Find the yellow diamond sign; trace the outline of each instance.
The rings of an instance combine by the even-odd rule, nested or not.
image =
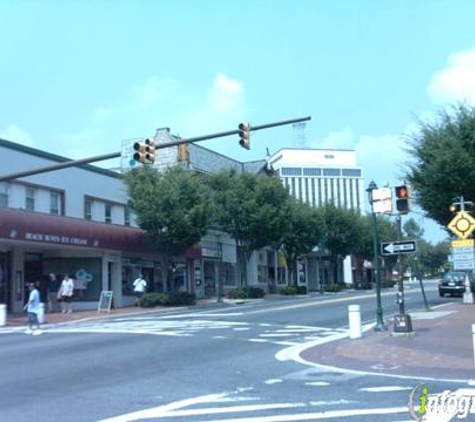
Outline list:
[[[475,219],[468,214],[464,211],[460,211],[450,222],[447,227],[457,236],[462,239],[466,239],[472,233],[475,228]]]

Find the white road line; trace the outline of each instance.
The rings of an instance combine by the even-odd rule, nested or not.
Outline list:
[[[382,386],[380,387],[375,387],[361,388],[357,391],[368,392],[391,392],[408,390],[412,390],[414,388],[412,387],[392,386]]]
[[[267,416],[261,416],[240,418],[213,420],[213,422],[291,422],[313,420],[318,420],[339,418],[355,416],[386,415],[400,413],[408,413],[408,407],[395,407],[393,408],[356,409],[344,410],[328,411],[308,413]]]

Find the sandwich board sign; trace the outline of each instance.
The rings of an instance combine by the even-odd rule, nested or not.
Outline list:
[[[113,292],[111,291],[101,291],[98,308],[98,313],[102,312],[103,311],[110,313],[111,307],[112,306]]]

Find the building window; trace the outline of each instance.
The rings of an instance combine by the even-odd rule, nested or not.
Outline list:
[[[124,225],[129,226],[130,226],[130,211],[129,207],[126,206],[124,209]]]
[[[61,214],[60,213],[60,196],[59,192],[50,191],[50,214],[57,215]]]
[[[324,157],[326,159],[334,159],[334,155],[332,154],[325,154]]]
[[[361,170],[359,169],[342,169],[342,175],[346,177],[361,177]]]
[[[105,204],[105,222],[109,224],[112,223],[112,205],[110,204]]]
[[[282,175],[285,176],[301,176],[302,174],[302,169],[300,168],[288,168],[284,167],[283,169],[282,167]]]
[[[90,199],[86,199],[85,204],[85,218],[88,220],[92,220],[92,200]]]
[[[337,177],[341,175],[341,170],[339,169],[328,168],[324,168],[323,171],[323,176],[332,177]]]
[[[345,208],[348,208],[347,188],[347,180],[349,179],[343,179],[343,203]]]
[[[296,197],[303,203],[304,197],[302,189],[302,179],[300,178],[297,179],[298,183],[298,193]]]
[[[4,182],[0,182],[0,206],[8,206],[9,198],[8,191],[9,193],[9,184]]]
[[[321,176],[321,169],[319,168],[304,168],[303,171],[303,175],[306,176]]]
[[[26,187],[25,194],[25,209],[29,211],[34,211],[35,209],[35,189],[31,187]]]

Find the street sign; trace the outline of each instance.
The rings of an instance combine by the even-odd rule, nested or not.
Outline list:
[[[383,213],[392,214],[392,192],[390,188],[380,188],[372,190],[372,211],[375,213]]]
[[[381,251],[383,256],[393,255],[401,253],[412,253],[416,251],[416,242],[411,240],[412,241],[398,241],[385,243],[381,243]]]
[[[464,211],[460,211],[449,223],[447,226],[449,229],[461,239],[465,239],[470,236],[475,228],[475,219],[471,215]]]
[[[456,240],[452,241],[452,261],[454,270],[471,270],[475,269],[475,258],[474,239],[466,239],[464,240]]]

